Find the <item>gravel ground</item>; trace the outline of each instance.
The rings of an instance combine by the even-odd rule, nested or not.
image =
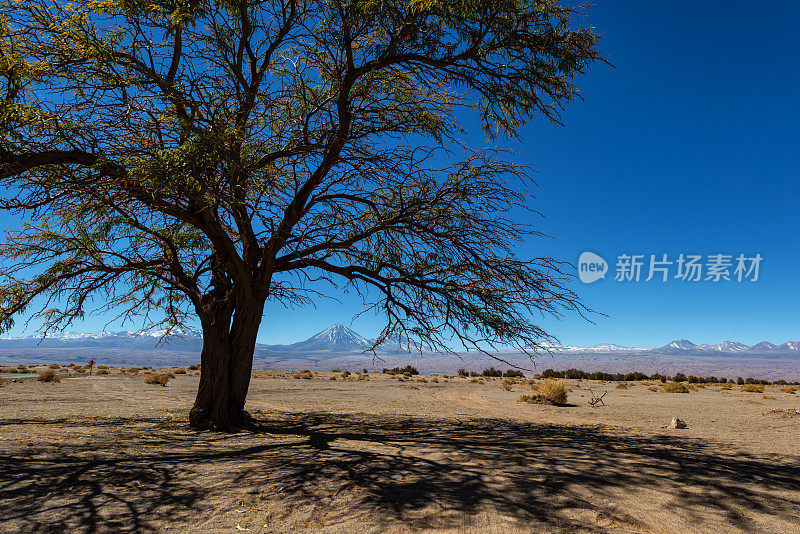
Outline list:
[[[165,387],[144,384],[143,374],[66,378],[60,383],[6,383],[0,390],[0,532],[414,532],[800,532],[800,396],[771,386],[761,394],[710,386],[682,394],[652,392],[655,383],[637,383],[623,390],[614,383],[568,381],[570,405],[558,407],[515,403],[520,394],[531,393],[529,384],[517,384],[505,392],[499,379],[479,381],[424,377],[402,382],[372,373],[365,380],[345,379],[331,373],[315,373],[312,380],[295,379],[289,371],[255,371],[246,407],[262,425],[261,431],[226,434],[190,431],[185,422],[198,382],[197,374],[179,375]],[[588,398],[606,391],[605,406],[590,408]],[[688,429],[665,429],[675,415],[688,423]]]

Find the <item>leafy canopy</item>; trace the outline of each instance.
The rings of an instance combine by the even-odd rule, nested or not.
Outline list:
[[[502,153],[464,146],[462,119],[476,117],[489,138],[518,136],[520,126],[537,114],[556,122],[563,107],[578,95],[573,81],[597,58],[597,34],[576,24],[583,12],[548,0],[179,0],[13,0],[0,3],[0,181],[5,195],[0,206],[27,221],[7,236],[0,249],[5,260],[0,287],[0,327],[10,328],[14,316],[34,304],[47,329],[64,327],[93,308],[121,310],[119,315],[170,328],[215,314],[232,317],[244,307],[262,310],[265,300],[305,303],[327,283],[364,292],[367,304],[388,319],[381,337],[404,335],[439,349],[454,335],[466,346],[498,342],[532,346],[548,335],[531,321],[531,310],[554,314],[581,306],[563,284],[558,264],[547,258],[520,260],[513,247],[534,230],[514,222],[513,210],[529,206],[527,169],[510,164]]]

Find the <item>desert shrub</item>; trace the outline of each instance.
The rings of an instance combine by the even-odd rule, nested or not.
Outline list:
[[[59,369],[62,367],[58,364],[51,364],[47,367],[50,369]]]
[[[746,392],[763,393],[764,391],[764,386],[759,384],[745,384],[741,386],[741,391]]]
[[[394,375],[401,374],[409,376],[412,375],[418,375],[419,371],[414,367],[410,365],[408,365],[402,368],[397,367],[390,369],[384,368],[382,372],[386,374]]]
[[[628,389],[629,387],[629,385],[625,382],[619,382],[616,387],[616,389]]]
[[[329,380],[334,381],[338,380],[337,379],[336,376],[331,376],[329,379]]]
[[[504,391],[511,391],[514,383],[513,381],[508,379],[504,379],[502,382],[501,387]]]
[[[187,374],[187,370],[183,368],[177,368],[173,370],[172,373],[176,375],[179,374]]]
[[[298,373],[295,373],[293,376],[294,379],[304,379],[309,380],[313,379],[313,373],[309,370],[303,370]]]
[[[501,377],[503,376],[503,372],[499,370],[495,369],[493,366],[488,369],[484,369],[481,374],[485,377]]]
[[[350,376],[351,374],[349,371],[345,370],[345,371],[341,373],[341,377],[344,378],[346,378]]]
[[[519,397],[517,402],[533,403],[537,404],[564,405],[567,401],[567,391],[563,381],[564,380],[548,378],[542,382],[532,386],[534,393],[533,395],[523,395]]]
[[[109,369],[109,367],[105,365],[100,365],[95,367],[98,369]]]
[[[795,394],[799,389],[800,391],[800,387],[796,386],[788,386],[783,388],[780,390],[786,393],[793,394]]]
[[[420,378],[415,381],[423,383],[428,383],[428,380],[424,378]]]
[[[472,383],[482,383],[482,380],[481,380],[477,378],[471,378],[469,382]]]
[[[681,373],[678,373],[674,376],[673,381],[676,382],[683,382],[687,381],[687,378],[685,374]]]
[[[95,374],[98,375],[107,375],[111,373],[106,369],[98,369]]]
[[[47,369],[40,372],[37,381],[42,382],[55,383],[61,381],[59,376],[51,369]]]
[[[467,377],[469,376],[469,372],[466,370],[462,368],[463,369],[458,369],[457,373],[459,377]]]
[[[75,370],[76,372],[81,374],[86,373],[86,369],[82,368],[76,368]]]
[[[147,375],[144,381],[147,384],[166,386],[167,383],[171,375],[164,373],[153,373],[148,375]]]
[[[774,400],[775,398],[774,396],[766,394],[763,394],[762,397],[762,399],[769,400]]]
[[[439,382],[438,378],[434,376],[434,377],[430,379],[430,382],[434,383],[438,383]]]
[[[510,370],[512,369],[505,371],[504,376],[508,378],[523,378],[524,376],[523,372],[516,370]]]
[[[567,401],[567,392],[563,381],[549,379],[535,386],[537,392],[544,400],[546,404],[565,404]]]
[[[567,391],[561,379],[545,379],[545,381],[532,387],[534,394],[530,395],[521,395],[516,402],[520,403],[544,404],[555,405],[564,405],[567,401]]]
[[[191,365],[186,369],[194,371],[199,370],[200,370],[200,365]]]
[[[689,389],[686,385],[680,382],[676,382],[672,381],[674,382],[669,382],[665,384],[661,387],[661,392],[668,393],[688,393]]]
[[[0,387],[4,386],[7,382],[5,379],[1,378],[0,379]]]
[[[660,389],[659,388],[655,386],[652,386],[648,388],[648,389],[653,392],[656,392]]]

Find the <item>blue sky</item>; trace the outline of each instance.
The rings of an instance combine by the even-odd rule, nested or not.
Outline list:
[[[546,216],[535,224],[552,238],[528,242],[518,250],[521,257],[552,256],[575,263],[583,250],[595,251],[611,263],[620,254],[701,254],[762,255],[763,259],[758,282],[614,282],[610,276],[591,285],[571,284],[587,305],[607,315],[594,317],[595,325],[574,316],[542,323],[566,343],[590,345],[608,341],[631,346],[659,346],[679,337],[702,343],[732,340],[753,344],[766,339],[777,343],[800,339],[800,163],[798,156],[800,111],[800,5],[788,1],[756,6],[750,2],[603,2],[592,8],[587,20],[604,36],[600,47],[615,67],[599,66],[579,83],[585,101],[572,105],[564,116],[565,128],[534,122],[525,128],[522,144],[513,147],[536,167],[537,199],[533,206]],[[341,303],[321,303],[318,309],[280,310],[264,320],[262,339],[267,342],[289,342],[302,339],[334,322],[348,323],[359,308],[348,298]],[[365,336],[376,333],[379,320],[364,316],[351,324]]]
[[[517,251],[522,258],[548,256],[576,263],[581,252],[591,250],[608,260],[612,270],[618,254],[701,254],[762,255],[758,282],[614,282],[611,276],[588,286],[577,281],[571,285],[587,305],[606,315],[594,317],[594,325],[573,314],[541,324],[566,343],[584,345],[611,342],[632,346],[659,346],[679,337],[702,343],[733,340],[752,344],[765,339],[776,343],[800,339],[800,161],[798,157],[800,112],[800,4],[788,1],[757,5],[750,2],[645,2],[599,1],[586,20],[604,36],[600,48],[615,67],[598,66],[578,83],[585,100],[572,105],[564,115],[565,127],[555,127],[536,120],[524,129],[522,143],[511,146],[538,170],[535,208],[545,216],[534,223],[549,236],[522,244]],[[360,309],[358,300],[345,295],[340,302],[322,300],[316,308],[290,309],[269,305],[258,340],[267,343],[289,343],[302,340],[336,322],[348,324],[367,337],[377,333],[381,319],[368,315],[351,322]],[[94,331],[106,326],[102,318],[92,318],[72,329]]]

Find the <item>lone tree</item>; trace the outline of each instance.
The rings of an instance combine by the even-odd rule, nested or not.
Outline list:
[[[0,179],[3,208],[26,221],[0,244],[4,262],[0,287],[0,326],[8,330],[19,313],[41,318],[44,332],[65,327],[88,312],[118,310],[120,318],[144,321],[143,327],[172,329],[199,324],[203,333],[202,374],[190,421],[195,428],[232,429],[248,422],[245,406],[257,333],[267,300],[300,305],[332,286],[362,293],[366,306],[387,318],[376,345],[398,336],[416,347],[446,348],[456,340],[469,349],[500,343],[533,348],[549,335],[533,322],[531,311],[557,315],[582,306],[564,284],[560,264],[548,258],[518,259],[513,248],[535,230],[518,220],[529,203],[527,170],[499,151],[472,149],[461,141],[466,120],[480,124],[488,139],[517,137],[520,126],[537,115],[556,122],[564,105],[578,96],[573,81],[598,58],[596,33],[580,25],[581,10],[544,0],[14,0],[0,6]]]

